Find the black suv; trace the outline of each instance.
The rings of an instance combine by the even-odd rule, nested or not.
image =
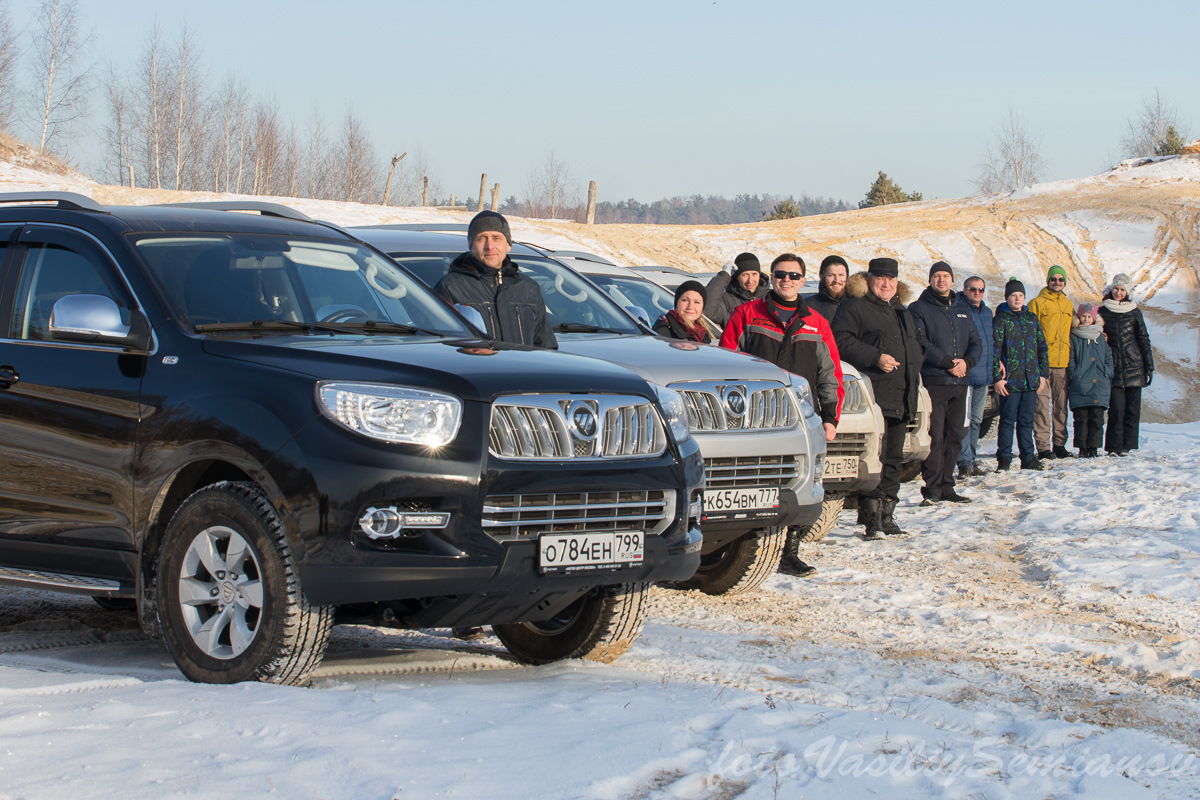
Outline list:
[[[260,203],[105,208],[78,194],[0,195],[0,449],[0,583],[88,594],[107,604],[136,603],[143,630],[162,635],[179,668],[192,680],[302,682],[319,663],[332,625],[343,621],[415,628],[490,625],[515,656],[534,663],[572,657],[612,660],[629,647],[644,622],[648,582],[690,578],[699,563],[702,462],[680,397],[625,370],[593,359],[482,341],[465,321],[395,263],[346,234],[281,206]]]

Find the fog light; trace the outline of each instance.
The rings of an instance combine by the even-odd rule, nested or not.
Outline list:
[[[370,507],[363,513],[358,522],[360,528],[367,537],[377,540],[394,538],[405,535],[407,531],[416,536],[418,531],[424,529],[443,529],[447,527],[450,519],[449,513],[416,512],[403,512],[393,506],[382,508]]]
[[[359,520],[359,526],[365,535],[373,539],[386,539],[398,537],[403,529],[403,516],[395,507],[381,508],[369,507]]]

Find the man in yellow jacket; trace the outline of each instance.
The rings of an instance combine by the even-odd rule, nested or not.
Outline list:
[[[1074,455],[1066,449],[1068,416],[1068,389],[1067,368],[1069,360],[1071,323],[1074,313],[1073,303],[1065,293],[1067,278],[1065,270],[1060,265],[1052,265],[1047,273],[1047,285],[1026,307],[1038,317],[1047,342],[1050,379],[1037,394],[1034,424],[1034,437],[1039,459],[1068,458]]]

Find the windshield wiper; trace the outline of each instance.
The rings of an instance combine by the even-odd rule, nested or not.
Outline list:
[[[616,334],[624,334],[629,332],[585,323],[575,322],[565,322],[559,324],[552,329],[556,332],[570,333],[573,332],[580,332],[591,333],[600,332]]]

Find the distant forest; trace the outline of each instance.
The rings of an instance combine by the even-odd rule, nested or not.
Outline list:
[[[851,210],[858,206],[839,200],[803,195],[799,198],[768,194],[740,194],[731,199],[720,196],[680,196],[644,203],[632,198],[615,203],[597,202],[595,219],[596,223],[633,223],[675,225],[732,224],[762,221],[783,203],[789,203],[800,211],[800,216],[809,216]],[[511,196],[500,206],[501,213],[531,217],[529,204]],[[561,208],[557,217],[583,220],[586,208]]]

